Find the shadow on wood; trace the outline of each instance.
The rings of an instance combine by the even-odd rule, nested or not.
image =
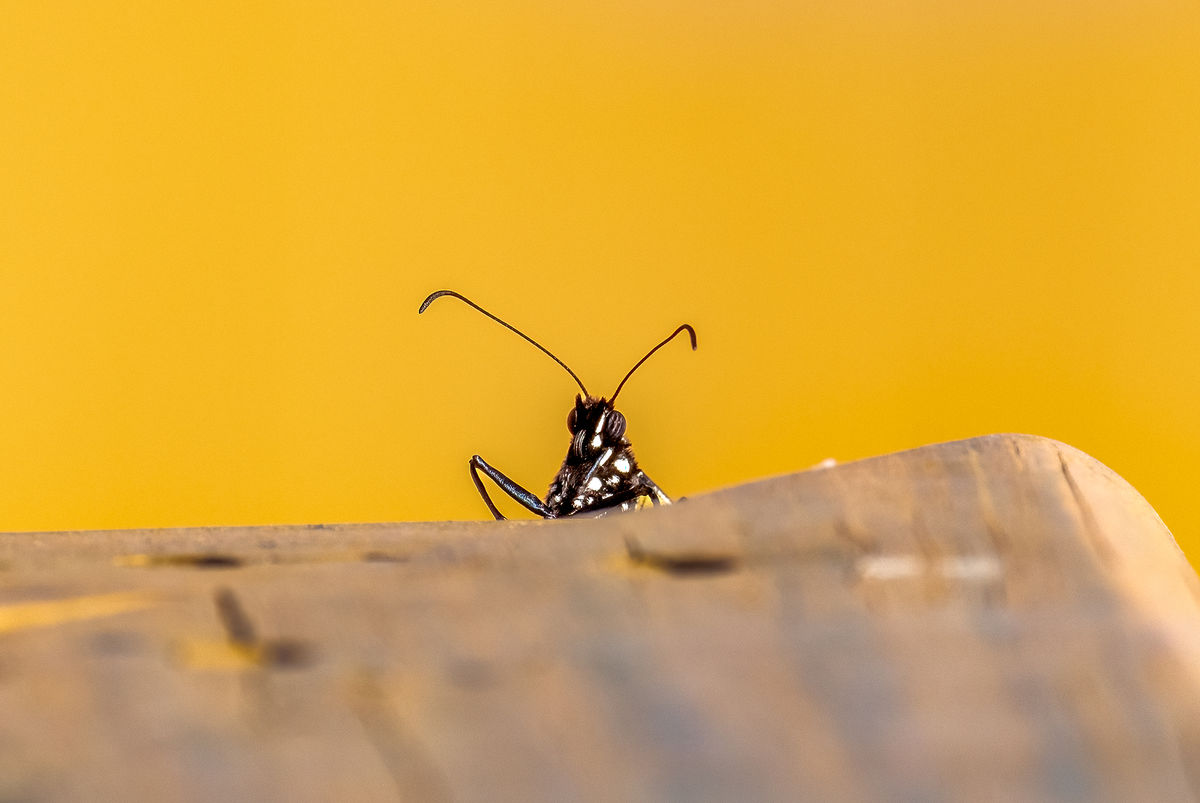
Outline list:
[[[590,520],[236,528],[2,535],[0,544],[0,799],[181,799],[414,800],[1194,800],[1200,793],[1200,583],[1151,507],[1117,475],[1071,447],[1028,436],[1001,434],[760,481],[654,510]]]

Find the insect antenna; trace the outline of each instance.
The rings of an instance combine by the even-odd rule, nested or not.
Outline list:
[[[433,301],[443,296],[450,296],[456,298],[515,333],[536,347],[556,362],[571,376],[582,391],[586,399],[589,395],[580,378],[561,360],[538,342],[498,317],[456,292],[449,290],[442,290],[431,293],[420,306],[418,314],[423,313]],[[693,348],[695,338],[693,333]]]
[[[686,330],[690,337],[692,350],[696,350],[697,346],[697,341],[695,332],[691,326],[687,324],[682,324],[669,336],[653,348],[635,364],[621,381],[610,400],[610,403],[615,401],[625,383],[640,366],[651,356],[657,351],[666,345],[682,332]]]

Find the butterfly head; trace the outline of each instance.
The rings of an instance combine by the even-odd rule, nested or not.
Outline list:
[[[572,442],[568,460],[586,461],[606,449],[618,449],[629,444],[624,438],[626,427],[626,418],[614,408],[612,401],[602,398],[586,397],[577,393],[574,406],[567,415],[567,424],[572,437]]]

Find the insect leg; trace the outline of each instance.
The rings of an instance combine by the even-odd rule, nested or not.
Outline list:
[[[556,518],[550,509],[537,497],[517,484],[502,473],[490,466],[478,455],[474,455],[469,462],[473,482],[488,508],[497,521],[505,519],[489,497],[479,476],[478,471],[482,471],[502,490],[517,502],[531,512],[544,518]]]
[[[645,482],[644,487],[648,488],[650,492],[648,496],[653,505],[666,504],[671,504],[672,500],[668,497],[652,479],[646,476],[643,471],[642,476]]]

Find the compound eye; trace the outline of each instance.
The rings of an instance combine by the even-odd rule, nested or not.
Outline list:
[[[605,422],[605,433],[608,439],[615,441],[621,439],[626,429],[626,418],[619,412],[613,409],[608,415]]]
[[[575,431],[577,418],[577,409],[573,407],[569,412],[567,418],[567,422],[568,430],[573,433]]]
[[[588,433],[584,431],[578,431],[573,439],[571,450],[574,455],[579,459],[583,459],[585,455],[586,443],[587,443]]]

